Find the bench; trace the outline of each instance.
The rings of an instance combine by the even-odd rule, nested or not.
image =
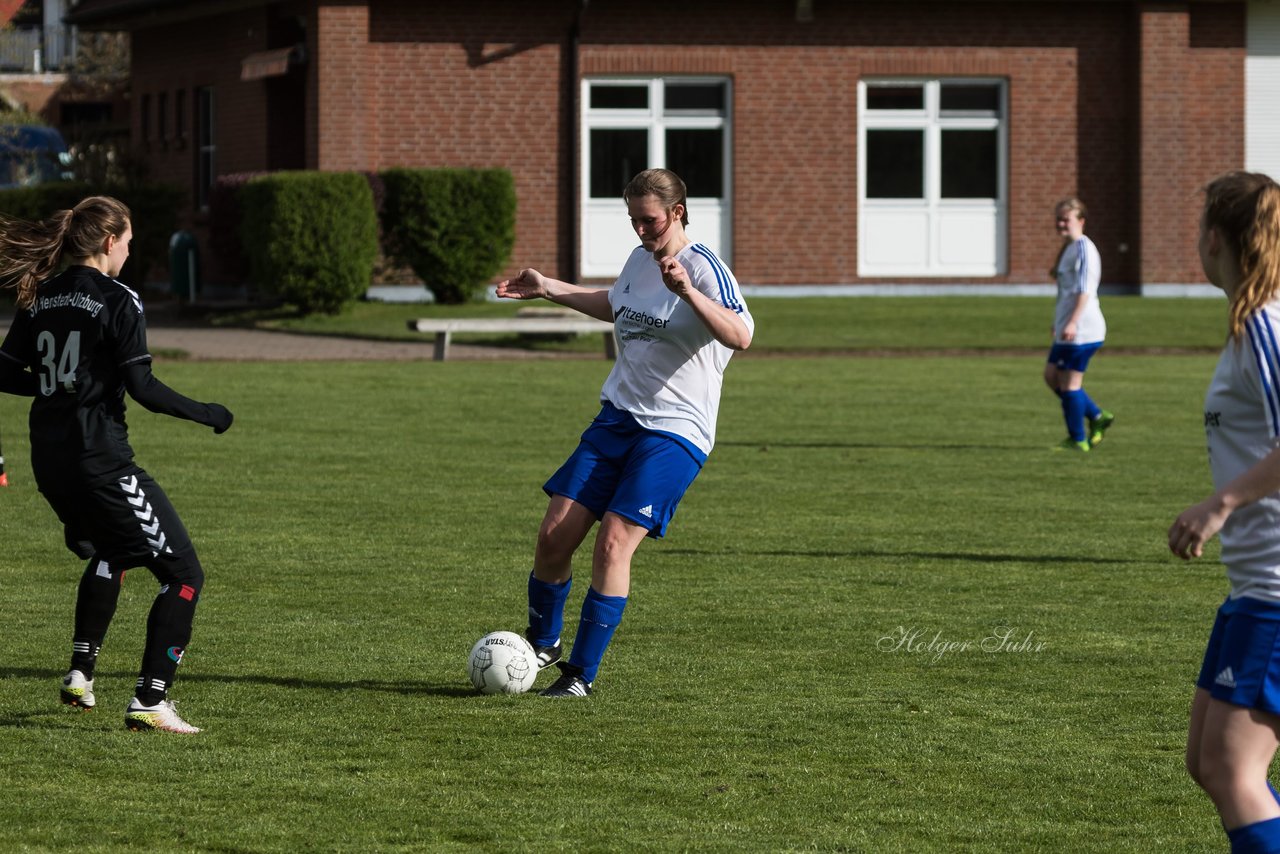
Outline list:
[[[440,361],[447,359],[452,333],[529,334],[565,334],[598,333],[603,334],[605,355],[611,359],[616,358],[616,344],[613,324],[583,316],[532,316],[509,318],[492,318],[420,319],[408,321],[408,328],[413,331],[435,334],[434,359]]]

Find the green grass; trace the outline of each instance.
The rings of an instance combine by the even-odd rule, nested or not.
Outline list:
[[[728,368],[717,448],[685,500],[665,541],[644,543],[634,563],[633,596],[590,701],[473,695],[464,668],[469,646],[486,631],[523,628],[525,579],[545,498],[539,489],[593,413],[606,361],[555,363],[159,364],[161,379],[197,397],[225,402],[238,416],[227,435],[130,408],[130,425],[140,462],[166,487],[198,546],[209,579],[175,693],[184,715],[207,731],[192,738],[129,734],[122,726],[154,585],[143,569],[131,572],[98,668],[98,711],[78,715],[57,705],[57,679],[66,668],[78,562],[62,548],[59,526],[30,482],[22,400],[0,398],[11,488],[2,492],[0,763],[7,776],[0,812],[0,850],[339,851],[1217,851],[1225,845],[1211,805],[1181,770],[1187,710],[1204,643],[1225,582],[1216,551],[1189,565],[1168,555],[1164,532],[1175,515],[1210,489],[1199,408],[1214,356],[1103,354],[1090,369],[1090,392],[1119,417],[1105,444],[1087,457],[1050,452],[1062,432],[1057,402],[1041,384],[1042,353],[924,358],[742,358]],[[866,337],[907,345],[919,331],[979,325],[966,301],[839,301]],[[1172,344],[1171,323],[1210,332],[1199,303],[1141,301],[1162,319],[1148,325],[1110,301],[1109,320],[1155,347]],[[827,347],[840,322],[815,316],[811,347]],[[1014,310],[998,300],[989,329],[1002,329]],[[579,581],[566,616],[571,636],[583,590]]]
[[[758,352],[835,351],[887,349],[1047,349],[1054,300],[1036,297],[979,298],[955,296],[928,298],[754,298],[748,302],[759,328],[752,349]],[[1225,334],[1225,301],[1218,299],[1146,299],[1135,297],[1103,297],[1103,303],[1109,327],[1108,348],[1220,348]],[[423,334],[407,330],[407,321],[421,317],[509,317],[526,304],[513,302],[477,303],[460,306],[415,305],[359,302],[337,315],[301,317],[278,311],[245,313],[221,317],[217,322],[315,334],[362,337],[389,340],[423,340]],[[508,346],[566,347],[563,342],[534,342],[514,336],[457,336],[457,340]],[[594,351],[599,349],[598,336],[587,334],[568,347]],[[531,305],[550,308],[550,304],[540,301]]]

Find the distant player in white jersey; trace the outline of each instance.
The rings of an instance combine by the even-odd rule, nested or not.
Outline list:
[[[1060,399],[1068,435],[1058,447],[1065,450],[1086,452],[1099,443],[1114,420],[1114,415],[1098,406],[1083,389],[1084,374],[1092,357],[1103,344],[1106,334],[1106,324],[1099,305],[1098,290],[1101,278],[1101,258],[1096,246],[1084,233],[1087,211],[1080,199],[1070,198],[1055,205],[1055,227],[1064,241],[1054,268],[1049,272],[1058,282],[1052,343],[1044,373],[1045,382]]]
[[[1268,770],[1280,743],[1280,185],[1265,175],[1233,171],[1208,184],[1198,246],[1207,279],[1225,291],[1230,301],[1230,338],[1220,358],[1205,400],[1203,413],[1215,494],[1179,515],[1168,532],[1169,549],[1184,559],[1201,556],[1205,542],[1219,533],[1231,591],[1218,611],[1198,678],[1191,711],[1186,760],[1188,771],[1214,802],[1234,852],[1280,852],[1280,798],[1268,782]]]
[[[687,237],[687,194],[683,180],[667,169],[649,169],[635,176],[623,192],[632,226],[640,240],[613,286],[607,290],[569,284],[528,269],[497,286],[497,296],[516,299],[544,298],[615,325],[619,356],[601,391],[601,409],[571,456],[543,487],[551,498],[539,532],[528,588],[530,622],[527,633],[543,668],[557,662],[563,674],[541,695],[554,697],[587,696],[628,598],[632,556],[645,536],[662,537],[683,494],[699,472],[714,443],[723,373],[733,352],[749,347],[755,326],[733,275],[713,251]],[[563,613],[571,582],[573,555],[598,520],[590,587],[586,593],[577,634],[568,662],[560,662]]]

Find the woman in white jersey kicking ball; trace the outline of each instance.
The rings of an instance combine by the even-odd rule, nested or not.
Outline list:
[[[1218,533],[1231,591],[1218,611],[1199,675],[1191,709],[1186,761],[1189,773],[1213,800],[1234,852],[1280,852],[1280,804],[1268,781],[1268,769],[1280,742],[1280,521],[1280,186],[1263,174],[1236,172],[1218,177],[1207,186],[1198,247],[1206,277],[1229,296],[1229,337],[1206,394],[1204,419],[1215,494],[1179,515],[1168,532],[1169,549],[1184,559],[1201,556],[1204,544]]]
[[[545,697],[588,696],[604,653],[621,618],[629,591],[632,556],[645,536],[662,537],[679,502],[713,447],[723,373],[733,352],[749,347],[755,327],[733,274],[710,249],[689,239],[685,183],[670,170],[650,169],[635,176],[623,192],[632,226],[642,243],[631,254],[615,284],[609,289],[589,288],[551,279],[530,268],[496,286],[498,297],[518,299],[543,298],[615,325],[619,355],[600,392],[602,409],[582,436],[577,449],[543,487],[551,498],[538,535],[528,589],[530,622],[527,634],[543,668],[557,662],[563,675],[541,694]],[[563,612],[571,583],[573,555],[597,521],[590,587],[586,593],[576,637],[567,663],[560,661]]]
[[[1086,452],[1099,443],[1115,417],[1097,405],[1084,390],[1084,374],[1091,359],[1104,342],[1107,327],[1097,299],[1102,270],[1100,255],[1094,243],[1083,234],[1087,213],[1084,203],[1071,197],[1055,205],[1055,225],[1064,242],[1054,267],[1049,273],[1057,280],[1057,297],[1053,330],[1053,341],[1044,372],[1045,382],[1060,399],[1068,436],[1059,444],[1060,449]]]

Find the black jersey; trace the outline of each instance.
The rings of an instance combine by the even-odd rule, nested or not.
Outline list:
[[[30,369],[39,385],[30,413],[32,467],[41,486],[69,481],[92,487],[129,472],[134,466],[125,418],[125,388],[147,408],[219,427],[219,416],[209,406],[178,395],[151,376],[143,307],[137,292],[90,266],[72,266],[39,286],[33,306],[18,311],[0,350],[0,359]]]

